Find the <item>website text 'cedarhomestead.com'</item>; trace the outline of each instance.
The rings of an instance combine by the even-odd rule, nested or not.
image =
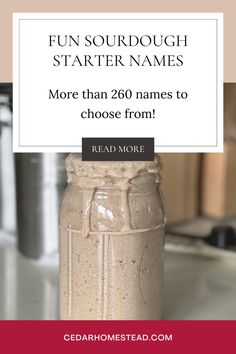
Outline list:
[[[149,341],[156,342],[173,341],[173,335],[171,334],[156,333],[148,334],[138,334],[134,333],[124,334],[104,334],[106,333],[100,334],[82,334],[74,333],[70,334],[66,333],[65,335],[64,333],[64,341],[71,342],[104,342],[111,341],[115,342],[134,341],[134,342],[141,341],[145,341],[143,342]]]

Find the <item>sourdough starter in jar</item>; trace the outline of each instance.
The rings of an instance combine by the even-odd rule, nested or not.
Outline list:
[[[66,165],[69,184],[63,198],[60,215],[60,319],[127,320],[138,320],[159,319],[161,314],[164,220],[163,205],[159,190],[160,176],[160,163],[158,155],[153,162],[83,162],[80,154],[70,154],[66,160]]]

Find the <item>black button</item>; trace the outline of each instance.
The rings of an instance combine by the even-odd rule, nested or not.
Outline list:
[[[85,161],[154,161],[154,138],[82,138],[82,160]]]

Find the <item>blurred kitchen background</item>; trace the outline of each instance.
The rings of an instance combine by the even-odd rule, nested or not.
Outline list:
[[[224,153],[214,154],[161,154],[163,164],[162,181],[162,189],[165,202],[167,221],[166,253],[163,302],[163,319],[236,319],[236,238],[235,234],[236,224],[236,84],[226,83],[224,87],[224,111],[225,133]],[[0,84],[0,319],[58,319],[58,212],[61,198],[66,186],[66,175],[64,165],[64,160],[67,154],[27,154],[12,154],[12,84]]]

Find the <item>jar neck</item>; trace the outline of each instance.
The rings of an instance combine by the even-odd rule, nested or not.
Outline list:
[[[160,183],[160,175],[155,173],[150,173],[141,173],[131,179],[127,178],[119,178],[111,176],[100,177],[80,176],[76,175],[73,173],[68,173],[67,175],[68,183],[79,187],[82,189],[95,189],[93,188],[104,190],[126,190],[130,188],[139,188],[143,186],[148,186],[158,184]]]

